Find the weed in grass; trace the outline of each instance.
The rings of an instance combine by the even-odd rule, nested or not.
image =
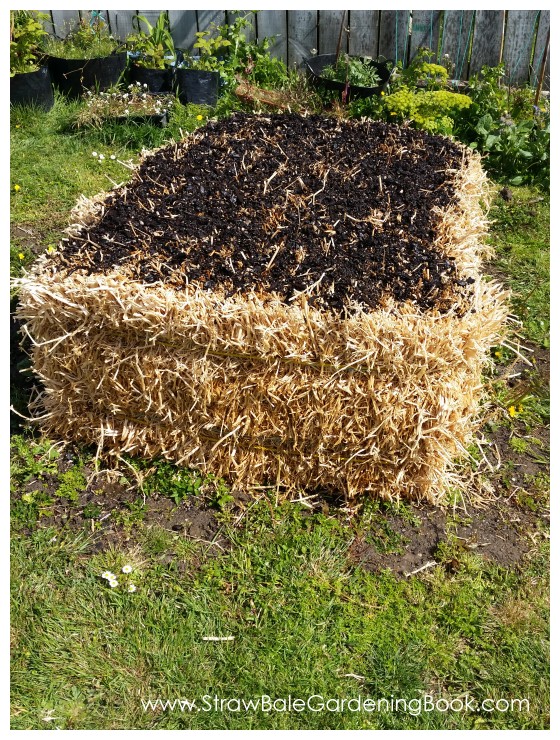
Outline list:
[[[403,554],[405,545],[407,541],[402,535],[395,531],[386,520],[381,520],[374,525],[371,525],[369,530],[364,539],[365,542],[374,546],[378,552],[386,554],[390,553]]]
[[[532,474],[524,473],[522,481],[523,487],[516,491],[516,499],[519,505],[535,512],[547,509],[550,505],[550,476],[543,472],[542,473]]]
[[[226,483],[221,479],[217,479],[214,475],[210,474],[204,479],[205,492],[210,491],[209,496],[211,506],[220,510],[221,511],[225,511],[230,504],[234,502],[234,497],[231,495],[230,490]]]
[[[79,494],[86,489],[87,481],[82,471],[79,467],[71,467],[69,470],[61,474],[59,478],[59,484],[55,495],[60,498],[73,502],[79,501]]]
[[[525,453],[529,447],[529,442],[525,439],[519,437],[513,436],[508,443],[512,450],[518,453]]]
[[[17,531],[28,528],[33,528],[41,518],[51,516],[54,499],[44,490],[37,489],[29,492],[23,493],[20,498],[16,498],[12,503],[11,508],[11,519],[13,531]]]
[[[201,475],[196,472],[185,469],[164,460],[157,460],[153,463],[151,471],[144,481],[143,486],[146,493],[157,493],[169,497],[177,506],[190,495],[197,495],[200,491],[204,481]]]
[[[143,498],[139,498],[130,502],[126,502],[123,509],[112,511],[112,518],[116,524],[122,526],[125,532],[129,533],[133,528],[141,526],[144,520],[146,511],[146,505]]]
[[[149,527],[144,532],[142,543],[145,551],[151,556],[157,556],[162,554],[169,550],[173,549],[174,539],[171,533],[161,527]]]
[[[100,515],[102,511],[101,507],[91,502],[85,505],[82,511],[82,515],[84,519],[93,519],[91,520],[97,519]]]
[[[530,433],[534,428],[547,426],[550,420],[550,405],[549,390],[536,374],[530,374],[527,380],[518,384],[513,390],[502,380],[492,382],[492,392],[495,404],[504,408],[504,419],[508,419],[511,426],[514,421],[520,421],[524,423],[526,433]]]
[[[59,452],[56,446],[49,440],[36,440],[20,435],[12,435],[10,444],[11,452],[11,480],[19,486],[30,480],[44,480],[47,475],[52,475],[58,471],[57,461],[59,457]]]

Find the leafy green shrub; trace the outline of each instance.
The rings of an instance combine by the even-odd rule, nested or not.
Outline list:
[[[46,14],[33,11],[17,10],[10,12],[10,75],[35,71],[39,67],[37,57],[40,45],[46,33],[40,22],[49,18]]]
[[[251,11],[245,15],[236,17],[233,23],[219,26],[213,23],[206,31],[196,33],[197,41],[193,47],[199,51],[199,59],[192,58],[186,59],[186,65],[193,69],[214,70],[219,71],[227,89],[232,89],[237,82],[237,76],[244,77],[253,83],[265,87],[283,87],[290,79],[286,66],[281,60],[273,57],[269,53],[271,39],[265,38],[258,42],[250,42],[246,40],[245,29],[252,25],[252,17],[257,11]]]
[[[175,58],[174,42],[170,31],[169,22],[166,12],[161,12],[155,25],[151,25],[145,16],[141,15],[136,16],[140,22],[145,25],[147,32],[140,29],[139,33],[130,35],[127,39],[127,46],[134,52],[139,52],[140,56],[133,62],[140,67],[154,69],[164,69],[167,63]]]
[[[396,121],[411,120],[416,127],[424,129],[432,133],[453,134],[454,117],[458,111],[467,108],[472,104],[469,96],[444,90],[414,90],[404,87],[394,93],[385,96],[383,102],[385,110],[389,117],[394,117]]]
[[[498,121],[494,119],[488,112],[479,119],[475,126],[471,141],[467,142],[471,148],[476,149],[487,155],[485,159],[486,169],[498,179],[502,179],[514,185],[519,185],[532,182],[539,182],[548,186],[550,166],[550,124],[548,119],[542,125],[536,118],[532,120],[522,120],[517,123],[510,118],[501,117]]]
[[[351,85],[366,87],[377,87],[380,82],[380,78],[376,68],[359,58],[346,55],[342,55],[334,65],[329,65],[322,70],[321,75],[324,79],[341,82],[347,82]]]
[[[449,135],[453,133],[455,117],[458,113],[471,105],[471,99],[465,95],[445,90],[419,90],[403,86],[394,92],[376,99],[372,98],[354,101],[349,107],[349,113],[351,117],[368,117],[384,119],[398,124],[408,120],[416,127],[435,133]]]
[[[445,67],[429,62],[430,50],[422,50],[406,70],[399,65],[391,81],[389,95],[354,101],[348,107],[349,117],[367,117],[399,123],[407,121],[417,128],[444,135],[452,135],[468,146],[481,152],[485,168],[496,179],[516,185],[533,183],[548,188],[550,175],[550,116],[547,101],[543,100],[539,106],[534,105],[534,91],[529,88],[510,89],[501,84],[505,66],[485,67],[469,82],[468,95],[449,90],[448,73]]]
[[[121,45],[110,33],[106,23],[100,12],[92,10],[92,17],[90,22],[81,19],[76,29],[70,32],[64,40],[56,39],[49,37],[44,46],[44,51],[50,55],[68,59],[90,59],[108,56],[117,50]]]
[[[544,99],[539,106],[534,105],[534,91],[529,88],[511,89],[502,85],[501,81],[505,73],[504,67],[501,63],[496,67],[484,67],[469,83],[469,95],[472,100],[472,107],[457,119],[454,133],[461,141],[485,155],[484,161],[486,169],[497,179],[516,185],[534,183],[547,187],[549,183],[550,163],[549,157],[550,123],[548,107]]]

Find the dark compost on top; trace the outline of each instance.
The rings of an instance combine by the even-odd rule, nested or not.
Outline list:
[[[83,270],[88,274],[120,269],[136,280],[182,288],[189,282],[210,290],[223,289],[227,295],[252,289],[276,293],[286,302],[302,291],[309,290],[314,306],[340,311],[352,300],[372,310],[385,295],[400,301],[413,300],[423,308],[446,309],[472,280],[459,277],[453,259],[433,247],[441,217],[433,210],[454,203],[456,176],[465,156],[464,150],[448,139],[380,122],[343,121],[321,116],[237,114],[225,120],[209,123],[183,143],[170,145],[148,157],[136,173],[132,183],[108,196],[101,219],[69,240],[54,259],[61,272]]]

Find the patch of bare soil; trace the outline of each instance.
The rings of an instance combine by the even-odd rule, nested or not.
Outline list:
[[[135,484],[115,482],[102,475],[95,476],[85,489],[77,494],[77,500],[69,501],[57,497],[56,493],[60,482],[59,475],[46,475],[40,480],[32,480],[25,487],[24,493],[39,491],[54,502],[46,506],[39,519],[38,526],[84,532],[91,537],[85,552],[101,552],[124,543],[134,543],[140,530],[156,526],[196,541],[206,543],[210,549],[222,550],[228,547],[227,539],[220,533],[220,526],[217,516],[218,511],[206,498],[191,496],[177,504],[168,497],[157,493],[143,495]],[[72,467],[72,455],[68,454],[58,466],[60,474]],[[89,476],[92,471],[86,465],[83,470],[85,476]]]
[[[539,522],[544,517],[514,504],[511,500],[505,499],[493,508],[461,510],[460,523],[450,528],[448,512],[444,510],[425,506],[411,507],[416,521],[408,521],[397,515],[384,514],[384,527],[388,526],[399,543],[395,552],[381,552],[376,544],[369,542],[370,534],[366,531],[357,536],[350,549],[351,561],[369,571],[388,569],[400,575],[410,575],[431,563],[443,562],[452,573],[461,568],[460,558],[461,552],[473,552],[490,562],[507,567],[515,567],[536,543],[530,538],[540,531]],[[450,542],[450,535],[454,542],[455,551],[447,557],[442,556],[441,544]],[[374,527],[379,528],[379,519]]]

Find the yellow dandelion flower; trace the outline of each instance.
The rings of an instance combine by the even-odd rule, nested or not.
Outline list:
[[[201,121],[203,120],[203,116],[199,114],[199,115],[196,116],[196,120]]]
[[[24,260],[25,259],[25,255],[24,254],[20,252],[19,254],[18,252],[18,257],[20,260]]]
[[[509,415],[513,418],[517,416],[518,412],[516,409],[517,408],[513,405],[511,405],[508,409],[508,411]]]
[[[20,185],[19,184],[15,184],[13,189],[14,189],[15,192],[19,192],[21,189]]]

